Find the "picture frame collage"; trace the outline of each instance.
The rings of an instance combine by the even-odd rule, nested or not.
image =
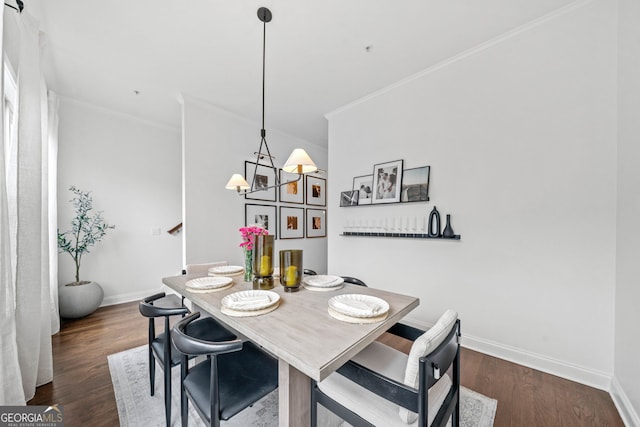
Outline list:
[[[351,190],[341,191],[340,207],[346,207],[395,203],[425,202],[429,200],[430,166],[423,166],[404,170],[404,160],[396,160],[373,165],[373,172],[368,175],[357,176],[353,178],[353,184]]]
[[[279,202],[284,204],[271,204],[245,203],[245,225],[258,224],[269,230],[269,234],[281,239],[290,239],[326,237],[327,226],[326,195],[326,179],[315,175],[306,175],[298,179],[299,175],[286,172],[281,169],[275,169],[269,166],[245,160],[245,176],[250,186],[255,179],[255,185],[267,189],[244,195],[247,201]],[[276,184],[276,172],[280,182],[288,183],[277,188],[267,188]]]

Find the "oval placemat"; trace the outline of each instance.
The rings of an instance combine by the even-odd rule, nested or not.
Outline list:
[[[388,315],[388,311],[379,316],[373,317],[361,318],[363,317],[353,317],[342,314],[334,310],[330,307],[328,307],[328,312],[330,316],[338,320],[349,323],[361,324],[365,324],[374,323],[380,322],[386,319]]]
[[[186,288],[186,291],[194,293],[205,293],[216,292],[228,289],[235,285],[232,281],[230,284],[220,288],[206,289],[200,289]]]
[[[220,307],[222,313],[232,317],[252,317],[261,315],[269,313],[273,311],[279,307],[279,301],[277,303],[264,309],[259,310],[243,311],[239,311],[231,309],[225,306]]]

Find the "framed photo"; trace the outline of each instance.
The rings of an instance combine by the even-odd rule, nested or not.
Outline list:
[[[392,203],[396,203],[400,202],[403,165],[403,159],[374,165],[373,178],[373,183],[372,192],[373,190],[372,204]]]
[[[276,206],[272,205],[245,204],[245,226],[256,224],[260,225],[268,231],[269,235],[273,235],[277,239],[277,211]]]
[[[373,175],[368,175],[364,176],[353,177],[353,185],[352,190],[359,190],[359,196],[358,205],[365,205],[370,204],[373,196]]]
[[[288,182],[290,183],[279,187],[280,195],[280,202],[304,204],[304,179],[300,175],[286,172],[280,169],[280,183]]]
[[[277,170],[269,166],[258,164],[256,168],[256,163],[247,161],[245,161],[245,177],[250,186],[251,186],[255,176],[255,188],[265,188],[265,190],[245,195],[245,199],[262,200],[276,202],[276,188],[267,188],[274,185],[275,185],[276,171]]]
[[[307,205],[324,206],[326,205],[326,179],[308,175],[306,177],[306,201]]]
[[[326,210],[320,209],[306,208],[306,236],[309,238],[322,237],[326,237]]]
[[[341,193],[340,204],[341,207],[353,206],[357,206],[358,204],[358,197],[359,190],[352,190],[348,191],[345,191]]]
[[[304,238],[304,208],[280,206],[280,239],[287,239]]]
[[[423,167],[413,168],[404,170],[403,173],[401,191],[401,202],[408,202],[429,201],[428,191],[429,183],[430,166],[425,166]]]

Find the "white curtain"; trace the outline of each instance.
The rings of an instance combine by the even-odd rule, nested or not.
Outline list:
[[[9,162],[7,154],[10,143],[4,143],[0,145],[0,405],[24,405],[25,401],[19,364],[16,341],[15,304],[13,281],[11,247],[11,237],[7,188],[7,166]],[[2,45],[3,27],[3,16],[4,8],[0,8],[0,45]],[[4,124],[4,113],[0,118],[0,136],[5,137],[4,125],[9,126],[9,123]],[[2,67],[0,83],[1,94],[4,94],[4,67]]]
[[[2,350],[0,392],[0,404],[23,404],[34,396],[36,387],[51,381],[53,377],[51,334],[60,329],[57,307],[57,256],[56,207],[57,99],[53,93],[48,97],[40,66],[40,36],[38,23],[26,11],[19,15],[19,54],[16,144],[9,144],[10,152],[3,152],[3,157],[10,156],[8,171],[3,169],[0,199],[4,202],[0,216],[3,231],[0,235],[2,255],[0,295],[3,303],[2,314],[9,319],[2,323]],[[11,263],[15,263],[15,278],[11,270]],[[9,255],[7,260],[5,246]]]
[[[48,225],[49,267],[48,278],[43,278],[43,282],[48,282],[51,303],[50,308],[51,335],[60,331],[60,322],[58,300],[58,257],[57,234],[57,165],[58,143],[58,121],[59,99],[53,91],[46,92],[46,86],[44,80],[41,86],[45,92],[42,96],[43,101],[47,101],[43,115],[43,120],[46,114],[46,127],[43,126],[43,146],[48,150],[46,155],[48,171],[42,175],[49,180],[42,186],[48,188],[46,202],[48,210],[47,215]]]

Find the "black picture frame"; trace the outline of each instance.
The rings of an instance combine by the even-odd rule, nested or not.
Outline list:
[[[373,195],[373,175],[366,175],[362,176],[358,176],[353,178],[353,183],[352,190],[359,190],[359,196],[358,205],[367,205],[371,204],[372,199]]]
[[[291,239],[304,238],[304,226],[305,220],[304,216],[305,212],[304,208],[300,207],[296,207],[280,206],[280,239]]]
[[[306,204],[314,206],[326,206],[326,179],[315,176],[307,175],[306,178]]]
[[[279,187],[279,201],[285,203],[300,204],[304,204],[305,200],[304,196],[305,192],[305,185],[303,177],[296,173],[289,173],[279,169],[280,177],[280,183],[289,182],[291,183]]]
[[[274,205],[266,205],[245,203],[245,227],[254,224],[259,224],[269,232],[269,235],[273,235],[277,239],[278,222],[277,213],[277,207]],[[263,218],[259,218],[260,215]]]
[[[326,237],[327,223],[327,218],[326,209],[306,208],[306,238],[313,238]]]
[[[404,203],[429,201],[430,166],[423,166],[421,167],[406,169],[403,172],[401,190],[401,202]]]
[[[374,165],[373,171],[372,204],[399,203],[400,201],[402,180],[403,166],[403,160],[397,160]]]
[[[341,192],[340,203],[340,207],[358,206],[359,198],[358,200],[359,194],[359,190],[350,190]]]
[[[245,161],[245,176],[248,183],[251,187],[255,173],[257,187],[270,187],[275,185],[276,181],[276,176],[277,170],[269,166],[261,164],[257,164],[257,168],[255,162]],[[249,194],[245,194],[245,199],[268,201],[276,202],[277,196],[276,188],[273,187],[263,191],[257,191]]]

